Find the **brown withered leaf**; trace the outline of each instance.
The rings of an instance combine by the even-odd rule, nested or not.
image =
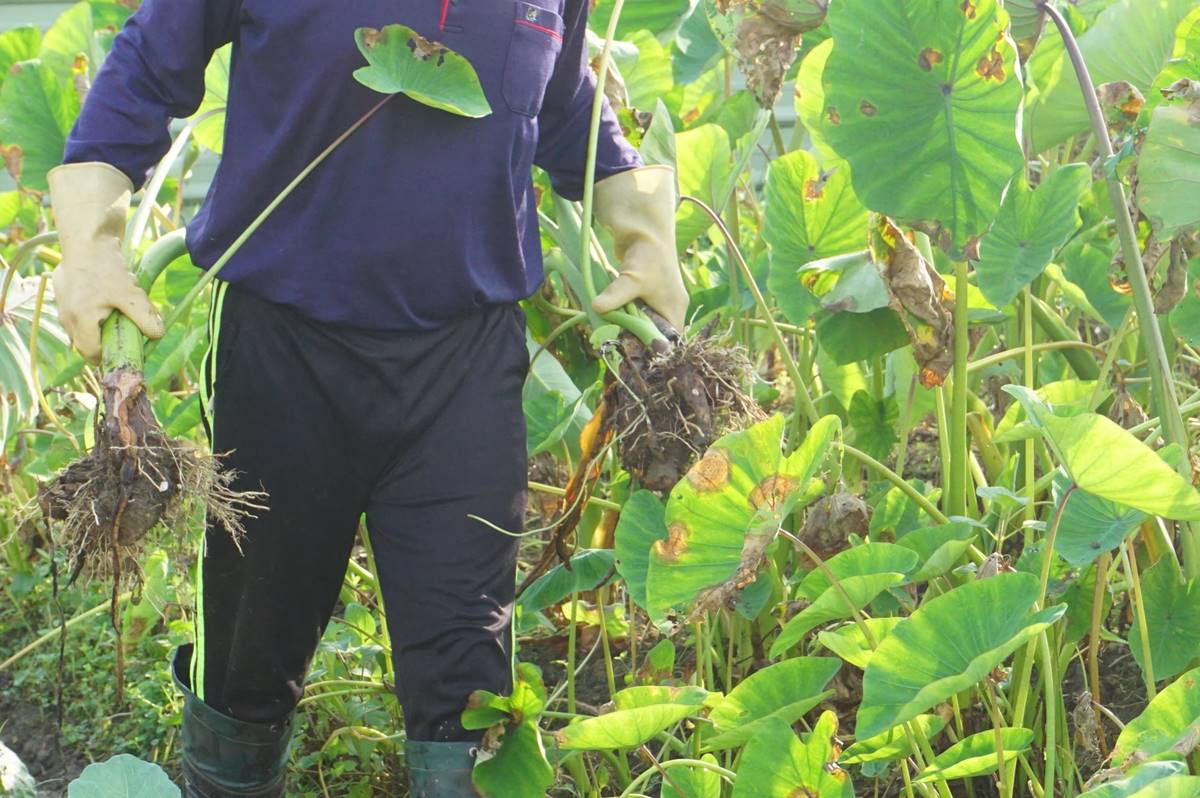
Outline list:
[[[763,14],[747,14],[738,26],[733,46],[739,67],[746,77],[747,85],[762,108],[769,109],[773,107],[781,92],[784,79],[797,54],[802,35]]]
[[[1124,127],[1135,121],[1145,106],[1145,98],[1141,91],[1129,82],[1121,80],[1102,84],[1097,87],[1097,96],[1109,122],[1110,128],[1119,128]]]
[[[872,509],[854,494],[842,491],[823,498],[812,505],[798,536],[824,560],[849,547],[850,534],[867,536]]]
[[[1154,303],[1155,313],[1161,315],[1169,313],[1184,297],[1187,287],[1187,274],[1185,266],[1180,259],[1170,258],[1166,276],[1156,294]]]
[[[890,305],[900,318],[909,336],[925,387],[941,385],[952,367],[954,355],[954,324],[949,295],[944,279],[925,259],[903,231],[888,218],[880,214],[873,225],[871,240],[872,251],[890,298]]]
[[[1164,98],[1171,101],[1188,100],[1196,100],[1200,99],[1200,81],[1195,80],[1188,78],[1181,78],[1161,90],[1161,93]]]

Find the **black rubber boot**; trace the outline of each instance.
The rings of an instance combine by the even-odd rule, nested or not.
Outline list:
[[[289,743],[292,731],[292,716],[275,723],[245,722],[226,715],[205,704],[190,690],[188,673],[192,646],[177,648],[172,660],[172,676],[184,699],[182,730],[183,772],[186,784],[184,798],[280,798],[284,793]]]
[[[410,777],[410,798],[474,798],[480,794],[474,789],[471,778],[477,744],[472,742],[431,742],[407,740],[405,744],[405,753]]]

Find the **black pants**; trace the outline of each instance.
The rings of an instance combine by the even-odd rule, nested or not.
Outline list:
[[[517,542],[468,516],[474,514],[510,531],[521,527],[526,499],[526,434],[520,394],[528,364],[522,311],[517,305],[485,306],[432,332],[390,332],[323,325],[226,284],[217,284],[210,323],[211,345],[205,371],[207,417],[214,452],[230,452],[227,464],[238,472],[235,488],[266,490],[270,509],[247,522],[240,553],[224,529],[210,521],[200,571],[191,685],[205,703],[240,720],[270,722],[288,714],[300,699],[308,666],[336,603],[361,515],[365,512],[387,612],[397,683],[408,736],[416,740],[447,741],[476,739],[459,725],[459,714],[475,688],[505,693],[511,686],[511,622]]]

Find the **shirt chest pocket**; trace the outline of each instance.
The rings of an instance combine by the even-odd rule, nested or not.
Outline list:
[[[515,0],[511,35],[503,78],[503,93],[505,101],[512,112],[531,117],[538,115],[562,45],[563,23],[559,14],[524,0]]]

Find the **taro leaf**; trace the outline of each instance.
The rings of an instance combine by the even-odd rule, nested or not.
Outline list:
[[[734,174],[731,163],[732,149],[728,134],[721,126],[709,123],[676,133],[677,173],[681,195],[695,197],[719,212],[731,187]],[[712,219],[692,202],[681,202],[678,208],[676,222],[676,242],[678,250],[683,251],[713,224]]]
[[[1036,392],[1038,397],[1053,406],[1081,410],[1094,410],[1095,406],[1088,405],[1096,385],[1095,381],[1083,381],[1074,379],[1045,383]],[[1034,425],[1029,422],[1023,405],[1019,402],[1012,402],[1008,406],[1003,416],[996,426],[994,437],[995,442],[1007,443],[1038,437],[1039,433]],[[1106,390],[1101,393],[1101,400],[1106,399],[1110,392]]]
[[[822,313],[816,324],[816,336],[822,350],[836,365],[845,365],[881,356],[907,345],[909,341],[904,323],[891,308],[881,308],[867,313]]]
[[[1099,497],[1077,488],[1070,496],[1062,510],[1055,542],[1055,551],[1074,568],[1086,567],[1102,554],[1114,548],[1140,525],[1148,516],[1143,512]],[[1070,483],[1060,470],[1053,482],[1055,506],[1060,506]]]
[[[1047,23],[1044,12],[1039,5],[1039,0],[1006,0],[1005,7],[1010,17],[1010,29],[1012,37],[1016,41],[1022,60],[1027,59],[1034,49]]]
[[[466,729],[489,729],[484,738],[484,746],[494,755],[477,763],[472,772],[472,781],[480,795],[486,798],[540,798],[554,781],[554,769],[548,762],[537,723],[546,701],[546,694],[540,670],[530,663],[518,663],[511,695],[501,696],[479,689],[471,694],[460,721]]]
[[[227,45],[214,53],[205,71],[205,94],[195,117],[211,114],[195,125],[194,138],[201,146],[219,155],[223,152],[225,117],[232,45]]]
[[[81,62],[86,68],[86,77],[89,81],[96,73],[104,56],[104,51],[96,34],[98,20],[93,9],[103,4],[78,2],[59,15],[43,37],[39,57],[65,84],[70,85]]]
[[[1142,592],[1147,625],[1144,629],[1137,614],[1129,638],[1130,650],[1144,674],[1146,669],[1143,651],[1143,642],[1148,636],[1154,679],[1161,680],[1175,676],[1200,660],[1200,579],[1185,580],[1174,558],[1160,555],[1159,560],[1142,573]]]
[[[914,783],[923,783],[936,780],[945,781],[976,776],[994,771],[998,768],[997,731],[1000,737],[1005,762],[1012,760],[1018,753],[1027,749],[1033,740],[1034,732],[1025,728],[1004,727],[974,734],[959,741],[933,759],[917,776]]]
[[[1058,250],[1078,226],[1077,207],[1081,197],[1091,184],[1090,166],[1083,164],[1069,164],[1053,171],[1034,190],[1022,179],[1015,180],[1009,189],[993,226],[980,241],[978,261],[975,265],[980,288],[989,301],[999,308],[1012,301],[1024,286],[1040,275]]]
[[[534,613],[558,603],[576,592],[590,591],[609,583],[615,575],[614,562],[614,551],[610,549],[581,549],[570,558],[570,571],[561,562],[535,581],[522,593],[517,603],[523,614]]]
[[[839,761],[842,765],[893,761],[910,756],[913,750],[903,726],[896,726],[865,740],[857,741],[844,751]],[[932,739],[946,726],[946,721],[938,715],[923,714],[917,716],[911,721],[926,739]]]
[[[924,582],[951,571],[970,547],[977,533],[975,528],[967,522],[952,522],[943,525],[913,530],[899,539],[897,545],[914,551],[920,559],[921,565],[918,571],[910,576],[910,581],[914,583]]]
[[[741,682],[712,708],[709,717],[715,728],[715,735],[704,739],[705,750],[720,750],[740,746],[763,730],[770,719],[777,718],[791,725],[832,693],[824,689],[842,664],[837,659],[820,657],[798,657],[775,664],[756,672]]]
[[[1194,98],[1186,102],[1165,103],[1154,109],[1138,162],[1138,179],[1137,198],[1139,207],[1151,221],[1159,237],[1164,240],[1200,224],[1200,99]]]
[[[918,557],[914,552],[895,544],[887,543],[864,543],[841,552],[826,561],[825,566],[839,581],[856,576],[886,573],[898,573],[906,575],[914,570],[918,564]],[[831,581],[823,569],[816,568],[807,574],[798,588],[798,595],[813,602],[831,587]]]
[[[32,372],[29,345],[33,329],[33,318],[36,312],[40,280],[34,277],[15,276],[6,288],[0,280],[0,290],[6,290],[6,294],[0,296],[5,312],[0,315],[0,381],[5,395],[0,397],[0,452],[10,436],[33,421],[37,413],[38,401]],[[42,385],[54,384],[47,380],[47,366],[70,352],[67,335],[59,323],[57,310],[51,302],[43,305],[38,332],[39,361],[43,370]]]
[[[42,37],[40,29],[32,25],[26,25],[7,30],[0,34],[0,81],[6,75],[14,64],[37,57],[40,49]]]
[[[428,40],[407,26],[393,24],[380,29],[360,28],[355,31],[356,44],[370,66],[355,69],[354,78],[370,89],[385,94],[401,93],[424,105],[465,117],[478,118],[489,115],[491,111],[475,70],[467,59],[439,43]]]
[[[1153,782],[1174,776],[1186,774],[1187,766],[1181,762],[1168,760],[1147,762],[1131,770],[1127,778],[1106,783],[1080,794],[1080,798],[1130,798]]]
[[[1131,298],[1115,291],[1109,280],[1109,272],[1113,257],[1114,243],[1107,233],[1107,225],[1100,225],[1090,232],[1078,236],[1064,247],[1059,256],[1063,277],[1080,288],[1098,319],[1114,328],[1119,327],[1132,302]],[[1071,292],[1063,292],[1067,298],[1071,300]],[[1091,312],[1088,308],[1080,306],[1086,312]]]
[[[82,772],[79,777],[70,783],[67,793],[69,798],[170,798],[182,795],[180,789],[173,784],[163,769],[156,764],[142,760],[130,754],[118,754],[104,762],[89,764]]]
[[[870,737],[913,717],[984,678],[1014,650],[1058,620],[1066,612],[1063,604],[1029,615],[1040,593],[1040,580],[1032,574],[1013,572],[968,582],[923,604],[885,638],[863,674],[863,699],[857,714],[856,736]]]
[[[5,78],[0,93],[0,147],[4,152],[9,171],[21,186],[40,191],[47,191],[46,173],[62,162],[66,138],[79,112],[80,100],[72,85],[60,79],[49,67],[36,59],[15,64]]]
[[[854,433],[854,443],[857,448],[879,460],[885,460],[899,439],[895,431],[899,420],[899,407],[894,395],[888,396],[881,400],[877,400],[864,390],[859,390],[852,398],[848,414],[849,425]]]
[[[828,649],[846,661],[864,670],[875,652],[859,625],[852,622],[836,630],[825,630],[818,633],[818,641]],[[883,617],[881,618],[866,618],[863,622],[869,629],[877,646],[903,619],[899,617]]]
[[[554,733],[560,748],[568,750],[606,750],[637,747],[667,728],[700,711],[707,694],[703,691],[677,689],[674,695],[661,694],[662,703],[641,704],[576,722]]]
[[[773,540],[787,514],[819,496],[824,485],[814,477],[834,436],[840,431],[840,423],[834,415],[819,419],[797,450],[785,458],[782,452],[784,416],[776,415],[741,432],[732,433],[717,440],[672,491],[666,508],[667,539],[655,543],[651,549],[646,588],[650,617],[661,620],[668,610],[701,598],[704,606],[711,602],[723,603],[755,579],[767,545]]]
[[[833,46],[833,39],[826,39],[811,50],[802,61],[795,81],[795,105],[797,116],[809,135],[814,149],[824,162],[828,163],[838,159],[836,153],[829,145],[826,138],[828,126],[833,123],[826,106],[822,75]]]
[[[1051,448],[1075,484],[1092,494],[1148,513],[1178,520],[1200,520],[1200,497],[1190,483],[1163,461],[1161,457],[1129,432],[1105,417],[1092,413],[1059,415],[1033,392],[1021,386],[1007,385],[1003,389],[1020,401],[1034,424],[1040,427]]]
[[[927,222],[939,228],[935,241],[956,254],[972,240],[983,234],[996,216],[1006,186],[1024,163],[1017,130],[1023,92],[1012,44],[1005,31],[1007,15],[996,0],[974,0],[962,3],[939,0],[900,0],[883,4],[870,0],[841,0],[831,5],[828,19],[835,44],[823,72],[827,111],[839,119],[824,130],[831,146],[850,162],[855,192],[866,207],[908,223]]]
[[[614,534],[614,547],[617,571],[625,582],[626,589],[633,600],[639,607],[646,608],[646,580],[652,546],[667,538],[664,505],[652,491],[640,490],[630,497],[622,508]]]
[[[1200,776],[1179,775],[1162,778],[1152,781],[1131,795],[1137,798],[1197,798],[1200,794]]]
[[[840,588],[831,586],[823,592],[808,606],[785,624],[768,652],[769,658],[776,658],[798,643],[811,630],[825,622],[848,617],[864,607],[885,591],[904,582],[905,578],[903,573],[871,573],[846,577],[838,580]]]
[[[679,767],[670,769],[670,779],[663,782],[661,790],[661,798],[721,798],[721,779],[717,772],[711,769],[695,767]],[[719,765],[713,754],[706,754],[701,757],[702,761],[714,766]]]
[[[665,704],[685,704],[691,706],[703,705],[718,694],[710,694],[705,688],[695,685],[680,686],[660,685],[640,685],[619,690],[612,697],[614,707],[618,710],[629,710]]]
[[[560,362],[548,353],[538,354],[541,345],[533,338],[531,330],[526,332],[526,346],[532,360],[523,389],[523,403],[527,406],[537,401],[546,393],[555,393],[561,396],[566,403],[575,407],[574,416],[564,434],[564,439],[574,455],[578,455],[578,442],[583,428],[592,416],[592,412],[581,398],[582,392],[573,382]]]
[[[630,105],[640,110],[654,110],[662,97],[667,95],[674,87],[670,56],[657,39],[645,30],[637,30],[629,36],[629,41],[636,49],[636,57],[621,64],[622,73],[624,77]]]
[[[1182,675],[1173,683],[1158,694],[1138,717],[1128,723],[1121,732],[1113,749],[1112,760],[1119,766],[1124,766],[1136,755],[1139,760],[1171,753],[1177,748],[1187,748],[1185,752],[1175,751],[1186,756],[1200,740],[1200,667]]]
[[[800,795],[809,798],[851,798],[854,794],[850,776],[837,765],[838,746],[834,739],[837,732],[837,718],[833,712],[826,711],[821,716],[807,742],[801,742],[784,719],[772,718],[764,721],[761,729],[746,745],[740,758],[732,798],[795,798]]]
[[[618,39],[625,39],[635,31],[646,30],[663,40],[669,39],[670,35],[692,11],[695,0],[639,0],[634,3],[628,3],[624,6],[617,26],[616,35]],[[597,0],[589,13],[589,25],[593,30],[601,32],[606,30],[614,5],[613,0]]]
[[[848,171],[843,162],[834,163],[829,170],[823,170],[814,157],[806,151],[798,150],[789,153],[771,163],[766,184],[766,207],[762,233],[771,250],[770,290],[776,294],[788,284],[800,281],[798,269],[808,263],[862,249],[865,239],[866,212],[851,190]]]
[[[1079,45],[1094,85],[1126,79],[1141,91],[1148,88],[1172,52],[1176,26],[1195,5],[1194,0],[1117,0],[1106,8],[1079,38]],[[1039,91],[1025,111],[1025,128],[1032,140],[1032,152],[1041,152],[1089,128],[1089,121],[1075,73],[1064,51],[1059,46],[1056,57],[1033,77]],[[1060,42],[1056,32],[1042,45]]]
[[[821,307],[832,313],[844,312],[865,313],[889,306],[890,297],[877,267],[866,250],[826,261],[838,263],[840,274],[834,287],[821,297]],[[817,268],[819,264],[813,263],[808,267]]]

